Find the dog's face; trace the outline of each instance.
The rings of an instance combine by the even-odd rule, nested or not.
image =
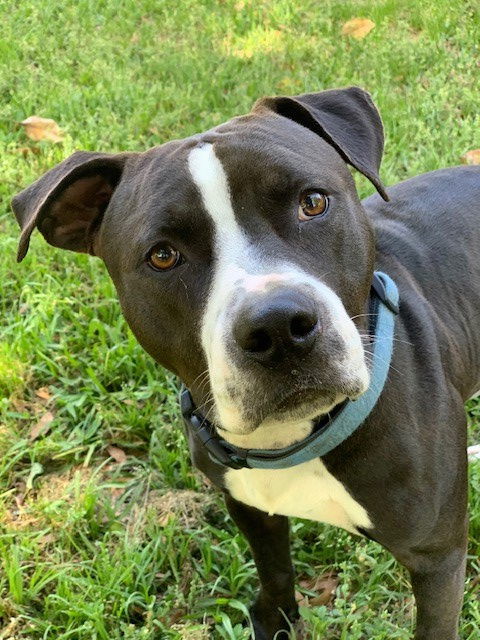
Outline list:
[[[381,122],[373,104],[362,90],[350,89],[303,96],[263,100],[250,113],[200,135],[160,146],[144,153],[115,155],[76,153],[14,199],[14,209],[23,229],[19,257],[26,253],[30,234],[36,225],[53,245],[93,253],[103,259],[117,288],[126,319],[142,345],[160,363],[179,375],[191,390],[198,405],[225,434],[245,434],[278,423],[304,420],[322,414],[347,397],[356,397],[368,388],[369,378],[360,332],[367,324],[365,315],[374,259],[373,231],[358,199],[346,160],[369,177],[382,193],[378,172],[383,140]]]

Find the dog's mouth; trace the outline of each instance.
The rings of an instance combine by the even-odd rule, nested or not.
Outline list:
[[[295,415],[298,417],[305,417],[311,413],[315,413],[320,409],[334,405],[339,394],[333,390],[314,388],[306,388],[289,392],[278,400],[276,402],[268,413],[265,419],[284,419]]]
[[[217,429],[221,437],[237,446],[243,447],[270,448],[275,449],[287,446],[308,436],[314,427],[315,419],[323,415],[327,415],[345,400],[347,395],[332,389],[327,389],[316,386],[310,386],[288,391],[276,397],[268,404],[261,407],[261,412],[257,411],[252,407],[243,412],[240,429],[228,424],[227,430],[218,424]]]
[[[328,414],[347,399],[354,400],[364,393],[368,386],[368,380],[353,374],[347,378],[332,377],[331,381],[327,378],[319,380],[317,376],[307,376],[302,380],[290,379],[288,388],[274,390],[270,387],[258,386],[236,396],[236,402],[232,402],[234,397],[230,396],[230,410],[223,414],[218,411],[218,404],[212,420],[227,440],[229,435],[244,436],[258,432],[257,438],[261,433],[275,431],[280,435],[286,428],[287,432],[292,425],[307,424],[313,425],[314,420]]]
[[[318,417],[329,413],[334,407],[343,402],[346,398],[361,395],[353,391],[349,394],[337,390],[314,387],[306,387],[275,396],[269,403],[264,402],[259,409],[252,403],[244,407],[242,425],[242,429],[228,428],[226,432],[238,435],[252,433],[262,428],[278,427],[283,424],[311,421]]]

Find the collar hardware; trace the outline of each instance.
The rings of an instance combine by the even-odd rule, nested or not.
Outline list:
[[[363,423],[375,406],[387,380],[393,348],[393,337],[395,329],[395,319],[399,312],[399,295],[397,286],[387,274],[376,270],[373,276],[370,303],[374,310],[373,335],[373,358],[370,385],[366,392],[354,401],[347,399],[334,410],[330,418],[322,417],[316,420],[311,434],[301,441],[281,449],[244,449],[234,446],[218,436],[212,424],[198,413],[188,388],[182,387],[180,394],[180,402],[183,418],[187,427],[201,442],[214,462],[233,469],[251,468],[274,469],[288,468],[325,455],[339,445],[355,432]]]

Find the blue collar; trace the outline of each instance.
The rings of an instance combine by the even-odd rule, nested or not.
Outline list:
[[[393,280],[383,272],[375,271],[372,283],[371,304],[374,321],[373,326],[373,357],[370,375],[370,387],[356,400],[347,400],[337,407],[329,418],[318,419],[311,434],[301,441],[281,449],[243,449],[230,444],[216,434],[213,425],[197,412],[189,391],[185,388],[182,389],[180,399],[182,414],[187,426],[204,446],[213,460],[220,464],[233,469],[247,468],[280,469],[291,467],[325,455],[345,441],[366,419],[376,404],[386,382],[392,354],[395,317],[398,313],[399,296],[397,287]]]

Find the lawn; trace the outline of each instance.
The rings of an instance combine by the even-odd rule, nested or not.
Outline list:
[[[301,92],[357,84],[370,90],[383,115],[387,140],[382,176],[387,185],[425,171],[458,164],[468,150],[479,148],[480,7],[477,0],[290,1],[286,0],[66,0],[60,4],[43,0],[0,0],[0,413],[0,640],[245,639],[251,634],[240,624],[256,587],[255,571],[247,546],[227,516],[220,498],[191,467],[179,418],[176,380],[144,354],[127,328],[105,269],[97,259],[50,248],[36,233],[28,257],[20,266],[15,263],[18,230],[8,206],[12,195],[76,149],[112,151],[139,150],[210,127],[249,108],[260,95]],[[414,608],[406,573],[381,547],[322,524],[292,521],[303,616],[314,638],[359,640],[408,639],[412,632]],[[480,638],[480,464],[471,464],[471,529],[462,640]],[[18,123],[33,114],[54,119],[65,133],[63,142],[32,142]],[[342,23],[354,17],[370,18],[376,27],[362,40],[341,36]],[[338,587],[320,606],[311,606],[311,597],[318,597],[317,576]],[[480,404],[470,403],[471,441],[480,440]],[[373,190],[364,180],[357,180],[362,196]]]

